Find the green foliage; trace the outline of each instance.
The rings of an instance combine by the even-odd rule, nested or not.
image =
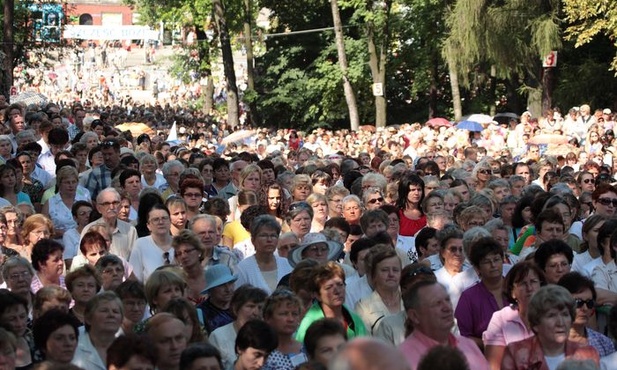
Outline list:
[[[617,38],[617,8],[614,0],[563,0],[565,19],[568,24],[566,31],[566,39],[576,41],[575,46],[579,47],[586,44],[599,37],[606,36],[614,40]],[[617,55],[615,55],[611,63],[611,68],[617,72]],[[616,49],[613,46],[613,55]]]

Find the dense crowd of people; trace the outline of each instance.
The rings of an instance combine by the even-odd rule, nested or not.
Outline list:
[[[228,128],[221,119],[169,107],[107,107],[49,104],[44,107],[9,105],[0,98],[0,210],[1,283],[0,296],[0,367],[4,369],[351,369],[617,369],[617,266],[617,190],[615,184],[613,113],[607,109],[592,112],[587,105],[571,109],[565,118],[553,109],[537,120],[528,112],[505,121],[486,123],[480,132],[463,131],[449,124],[406,124],[396,128],[353,131]],[[114,128],[128,120],[147,124],[151,134],[134,134]],[[168,132],[174,121],[178,132]]]

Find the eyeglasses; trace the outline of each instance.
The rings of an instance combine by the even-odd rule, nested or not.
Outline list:
[[[584,300],[578,298],[574,300],[577,308],[581,308],[585,305],[586,305],[588,309],[592,309],[595,307],[595,303],[594,299]]]
[[[192,249],[188,249],[184,251],[175,251],[175,256],[178,257],[182,257],[183,255],[187,255],[191,253],[197,249],[193,248]]]
[[[19,273],[13,273],[9,275],[9,279],[15,281],[19,280],[20,278],[22,279],[26,279],[30,277],[31,275],[32,274],[28,271],[23,271]]]
[[[267,239],[278,239],[279,237],[279,235],[277,234],[258,234],[257,236],[258,238]]]
[[[307,252],[314,253],[325,253],[329,251],[329,249],[327,245],[315,245],[306,249]]]
[[[170,218],[167,216],[162,216],[164,217],[159,217],[150,219],[149,222],[155,224],[159,223],[163,223],[167,221],[169,221]]]
[[[31,232],[33,235],[38,237],[42,236],[47,237],[51,234],[49,230],[41,230],[39,231],[31,231]]]
[[[582,182],[586,184],[590,183],[594,183],[594,179],[588,178],[587,179],[583,179]]]
[[[103,207],[107,207],[111,206],[116,207],[120,205],[120,201],[114,201],[110,202],[104,202],[98,203],[99,205]]]
[[[598,198],[597,202],[601,204],[602,205],[607,206],[612,205],[613,207],[617,207],[617,199],[603,198]]]
[[[376,198],[368,200],[369,205],[370,204],[374,204],[378,202],[381,203],[385,202],[384,201],[384,198],[382,197],[378,197],[380,198]]]
[[[200,193],[184,193],[185,198],[186,197],[193,198],[197,198],[202,197],[202,194]]]
[[[120,266],[115,266],[117,267],[108,267],[104,269],[103,269],[102,273],[108,275],[116,273],[119,274],[124,274],[124,268]]]

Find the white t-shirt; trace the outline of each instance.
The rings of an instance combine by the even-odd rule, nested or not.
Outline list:
[[[565,353],[562,354],[557,356],[544,356],[549,370],[555,370],[558,366],[560,364],[565,360]]]

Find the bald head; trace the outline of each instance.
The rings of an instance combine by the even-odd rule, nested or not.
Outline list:
[[[329,367],[330,370],[381,370],[385,369],[392,370],[410,370],[409,364],[400,352],[393,346],[375,338],[358,338],[349,342],[333,359]]]

